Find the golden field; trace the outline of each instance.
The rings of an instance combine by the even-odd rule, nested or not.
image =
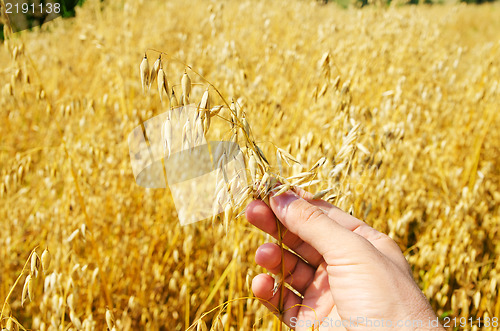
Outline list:
[[[253,276],[263,271],[253,260],[255,249],[268,238],[241,218],[232,221],[226,231],[222,225],[204,221],[180,227],[170,191],[163,189],[144,189],[135,183],[129,159],[128,134],[144,121],[167,110],[156,93],[142,94],[139,66],[146,49],[151,66],[161,50],[189,64],[218,88],[226,99],[234,98],[245,110],[252,129],[266,155],[275,155],[274,144],[296,156],[303,163],[287,170],[289,175],[303,171],[324,155],[328,160],[319,173],[321,183],[310,190],[332,188],[331,201],[394,239],[404,251],[418,283],[440,317],[500,318],[500,210],[500,20],[500,5],[466,6],[413,6],[343,10],[332,4],[324,6],[312,1],[152,1],[102,2],[87,0],[74,19],[53,21],[31,32],[18,33],[0,47],[0,305],[7,299],[1,327],[5,327],[10,313],[27,330],[106,330],[106,308],[113,312],[117,330],[185,330],[204,313],[203,320],[210,327],[219,317],[225,330],[277,330],[277,320],[254,300],[248,285]],[[39,256],[48,247],[52,260],[49,268],[33,279],[31,297],[21,306],[23,287],[30,268],[29,257],[34,248]],[[359,124],[348,165],[340,169],[338,153],[348,132]],[[180,62],[167,61],[164,68],[171,85],[178,84],[185,68]],[[205,88],[194,84],[192,99],[198,101]],[[228,139],[221,130],[212,132],[212,139]],[[190,73],[193,83],[203,83],[194,73]]]

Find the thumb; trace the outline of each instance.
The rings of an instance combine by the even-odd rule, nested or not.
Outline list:
[[[342,226],[329,217],[318,207],[310,203],[292,191],[288,191],[280,195],[274,196],[270,199],[270,206],[276,216],[287,229],[317,250],[327,261],[327,253],[333,251],[342,252],[348,252],[349,248],[359,242],[360,237]]]

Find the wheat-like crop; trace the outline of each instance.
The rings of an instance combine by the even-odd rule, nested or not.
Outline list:
[[[410,264],[415,278],[439,316],[476,321],[500,316],[499,284],[500,183],[499,149],[500,57],[498,3],[481,6],[452,5],[351,9],[346,10],[312,1],[189,1],[140,1],[106,2],[87,0],[71,20],[55,20],[33,30],[10,35],[0,49],[0,262],[0,303],[2,307],[0,328],[43,330],[187,330],[276,330],[281,323],[252,297],[249,282],[261,270],[254,262],[254,250],[268,238],[239,217],[246,202],[295,187],[306,187],[318,198],[326,199],[390,236],[400,245]],[[241,188],[243,198],[215,207],[222,212],[212,220],[181,226],[171,189],[141,188],[134,180],[127,137],[135,128],[162,114],[171,114],[171,129],[165,120],[156,137],[165,136],[161,150],[167,158],[179,142],[190,148],[205,140],[237,143],[244,159],[246,185],[238,187],[230,173],[217,172],[219,201]],[[231,154],[223,146],[211,148],[210,163],[228,164]],[[177,118],[179,108],[193,112],[191,118]]]

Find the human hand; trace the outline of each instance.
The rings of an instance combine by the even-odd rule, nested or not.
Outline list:
[[[370,330],[394,328],[398,330],[443,330],[426,298],[414,281],[411,270],[398,245],[388,236],[377,231],[363,222],[325,201],[311,200],[312,194],[303,191],[298,195],[292,191],[270,198],[270,207],[260,200],[251,202],[245,211],[248,221],[277,239],[278,233],[275,215],[282,224],[283,243],[294,252],[285,250],[284,259],[285,271],[284,278],[301,296],[297,295],[285,287],[283,298],[284,307],[283,322],[297,330],[310,330],[314,321],[317,328],[321,321],[320,330]],[[273,295],[274,279],[266,274],[260,274],[253,279],[252,290],[268,309],[277,314],[279,291]],[[257,248],[255,261],[275,275],[281,272],[281,249],[277,244],[267,243]]]

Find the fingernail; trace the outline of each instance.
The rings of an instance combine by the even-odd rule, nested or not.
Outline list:
[[[277,196],[273,196],[271,199],[273,209],[275,209],[278,213],[282,213],[283,212],[287,209],[288,205],[292,203],[294,201],[299,199],[300,198],[295,192],[291,191],[288,191],[284,193]]]

